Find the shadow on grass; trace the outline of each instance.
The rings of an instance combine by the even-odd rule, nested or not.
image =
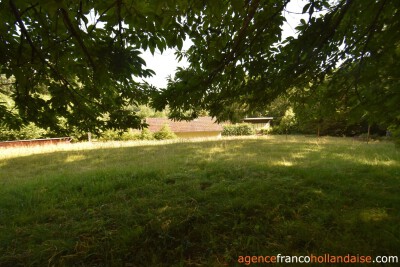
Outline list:
[[[241,265],[236,261],[240,255],[301,255],[329,253],[333,255],[396,255],[400,246],[400,195],[400,176],[399,153],[385,146],[338,144],[333,142],[317,143],[303,141],[286,143],[268,140],[236,140],[177,144],[50,153],[11,159],[3,161],[2,170],[9,174],[7,179],[3,177],[0,198],[0,266],[28,265],[141,266],[210,266]]]

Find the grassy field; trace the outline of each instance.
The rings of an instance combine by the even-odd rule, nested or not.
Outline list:
[[[249,255],[303,255],[328,253],[332,255],[400,255],[400,152],[393,144],[385,142],[364,143],[343,138],[267,137],[167,143],[118,143],[73,145],[69,146],[0,150],[0,266],[246,266],[238,263],[238,257]]]

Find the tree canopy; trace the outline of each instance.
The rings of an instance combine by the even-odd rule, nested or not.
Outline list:
[[[2,19],[0,26],[0,73],[14,83],[7,93],[14,101],[17,112],[0,103],[1,120],[11,125],[16,122],[34,122],[41,126],[56,128],[75,126],[81,129],[94,131],[104,128],[116,128],[141,127],[140,118],[130,106],[149,103],[159,109],[169,106],[171,117],[180,118],[195,117],[199,111],[207,110],[212,116],[225,120],[233,106],[244,106],[250,110],[264,106],[288,91],[301,95],[299,101],[317,94],[319,103],[324,103],[320,96],[329,96],[329,104],[334,100],[347,105],[354,117],[366,117],[370,120],[398,126],[400,119],[400,71],[400,2],[385,0],[304,0],[302,13],[309,15],[307,20],[302,19],[296,29],[299,35],[282,39],[282,26],[285,22],[286,7],[290,0],[234,0],[226,1],[150,0],[146,1],[116,0],[95,1],[91,0],[28,1],[11,0],[0,2],[0,15]],[[174,47],[178,58],[187,57],[189,67],[178,69],[174,78],[169,80],[167,88],[157,89],[137,79],[153,75],[140,55],[140,50],[161,51]],[[188,38],[194,43],[186,52],[182,50],[183,41]],[[324,93],[316,93],[323,82]],[[0,86],[2,94],[5,87]]]

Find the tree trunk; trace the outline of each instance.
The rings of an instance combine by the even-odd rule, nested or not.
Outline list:
[[[370,135],[370,130],[371,126],[372,125],[368,124],[368,129],[367,138],[366,142],[367,140],[367,145],[369,143]]]
[[[317,129],[317,136],[319,139],[320,135],[320,124],[318,124]]]

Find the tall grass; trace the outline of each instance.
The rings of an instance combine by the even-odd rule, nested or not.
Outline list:
[[[397,255],[400,247],[400,154],[391,143],[377,142],[368,144],[342,138],[338,138],[268,137],[264,138],[236,138],[185,142],[179,141],[140,143],[110,143],[0,150],[0,266],[230,266],[241,265],[236,261],[240,255],[296,255],[329,253],[333,255],[361,254],[368,255]]]

